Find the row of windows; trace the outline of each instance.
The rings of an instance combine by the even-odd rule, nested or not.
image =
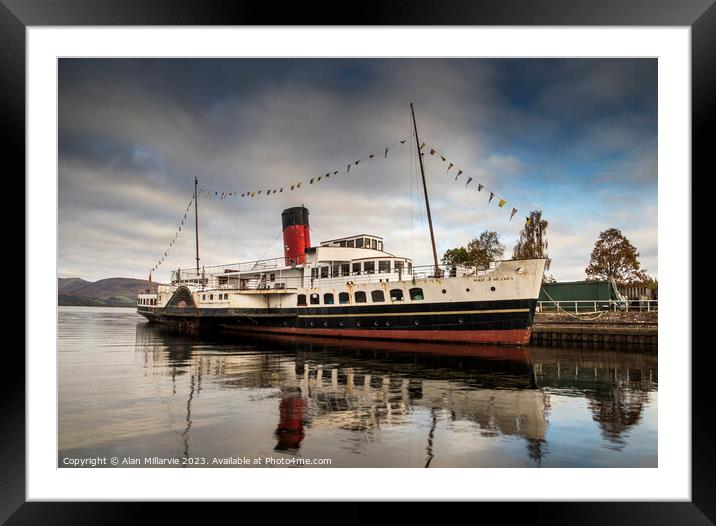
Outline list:
[[[152,306],[158,305],[157,304],[157,300],[155,299],[151,299],[145,298],[147,299],[139,299],[138,302],[139,305]]]
[[[211,301],[215,299],[214,297],[215,295],[217,300],[228,300],[228,293],[223,293],[219,294],[208,294],[208,299]],[[207,299],[207,294],[202,294],[202,301],[206,301]]]
[[[324,243],[323,246],[335,246],[355,248],[365,248],[383,251],[383,241],[371,238],[356,238],[352,239],[328,242]]]
[[[319,277],[323,278],[366,274],[380,273],[391,273],[391,260],[379,260],[375,261],[353,262],[352,264],[347,262],[334,262],[330,265],[322,266],[319,268],[312,268],[311,278],[315,279]],[[393,261],[392,272],[403,272],[404,266],[404,261]],[[409,273],[411,268],[411,263],[407,263]]]
[[[383,290],[375,290],[370,293],[372,303],[378,303],[385,302],[385,296]],[[409,293],[410,299],[416,301],[423,300],[424,296],[421,288],[410,288]],[[392,289],[389,293],[391,301],[404,301],[404,294],[402,289]],[[356,291],[354,294],[354,304],[367,303],[367,293],[364,291]],[[338,304],[350,304],[350,295],[346,292],[342,292],[338,294]],[[323,305],[331,305],[335,304],[335,298],[333,293],[325,293],[323,296]],[[321,305],[321,298],[319,294],[314,293],[309,297],[311,305]],[[297,306],[307,306],[307,297],[304,293],[297,296]]]

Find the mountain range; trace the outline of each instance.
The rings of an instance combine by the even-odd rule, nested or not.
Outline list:
[[[62,306],[70,305],[77,306],[136,306],[136,293],[149,289],[155,293],[157,288],[157,283],[139,279],[117,277],[99,280],[95,282],[86,281],[80,278],[58,278],[58,304]]]

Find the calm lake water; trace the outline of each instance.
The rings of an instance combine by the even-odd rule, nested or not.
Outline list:
[[[436,344],[420,346],[432,354],[413,354],[410,345],[317,339],[250,339],[238,335],[196,339],[148,325],[133,309],[59,307],[59,467],[99,464],[114,457],[121,467],[269,467],[304,466],[309,461],[320,467],[657,467],[657,355],[568,349],[480,347],[481,357],[459,356],[465,348]]]

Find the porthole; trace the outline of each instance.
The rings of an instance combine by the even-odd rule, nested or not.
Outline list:
[[[378,320],[377,322],[376,320],[374,323],[374,327],[375,326],[377,327],[379,324]]]
[[[385,324],[386,326],[390,326],[390,322],[388,321],[386,321]]]
[[[491,291],[495,291],[496,289],[493,285],[490,289]]]
[[[359,327],[361,326],[361,323],[360,322],[356,322],[356,326]]]
[[[344,323],[341,321],[340,323],[339,321],[339,326],[342,327],[344,327]]]
[[[445,294],[446,294],[446,289],[442,289],[442,293]]]
[[[463,318],[459,318],[459,323],[463,323],[464,321],[464,319]]]
[[[310,322],[310,326],[313,327],[314,326],[314,322],[312,322],[314,321]]]
[[[328,325],[327,321],[324,321],[323,323],[324,327],[328,327]]]
[[[419,325],[420,322],[417,320],[415,320],[414,323],[414,325],[417,325],[415,326]]]
[[[470,289],[468,288],[466,288],[466,292],[469,293],[470,291]]]

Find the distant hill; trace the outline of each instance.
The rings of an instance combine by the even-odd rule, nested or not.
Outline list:
[[[80,278],[58,278],[58,293],[65,295],[65,294],[70,295],[76,290],[86,285],[92,284],[91,282],[84,280]]]
[[[78,278],[58,278],[58,305],[90,306],[136,306],[136,297],[139,292],[148,289],[156,293],[157,283],[151,283],[147,280],[128,278],[109,278],[91,282]]]

